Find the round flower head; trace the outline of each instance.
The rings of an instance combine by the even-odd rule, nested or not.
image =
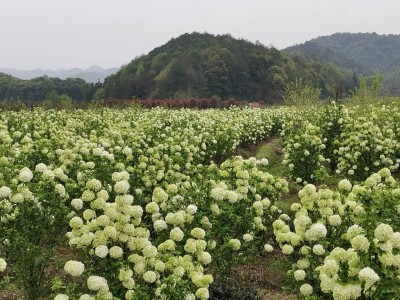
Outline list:
[[[119,194],[126,194],[129,190],[130,186],[128,182],[129,181],[123,180],[119,181],[114,185],[114,191]]]
[[[109,195],[107,191],[105,190],[99,190],[101,191],[97,192],[96,196],[99,198],[104,199],[105,201],[109,199]]]
[[[347,239],[350,240],[356,236],[358,235],[362,235],[364,231],[363,228],[356,224],[351,226],[350,226],[347,231],[346,234]]]
[[[264,250],[268,253],[272,252],[273,251],[273,247],[269,244],[265,244],[264,246]]]
[[[151,271],[148,271],[143,274],[143,278],[146,282],[150,283],[154,283],[157,279],[157,274],[155,272]]]
[[[89,180],[86,184],[86,188],[87,188],[94,191],[99,191],[101,189],[102,185],[100,181],[96,179],[93,179]]]
[[[101,289],[106,289],[107,286],[108,288],[107,281],[105,278],[98,276],[89,276],[87,280],[87,285],[89,289],[94,291],[98,291]]]
[[[342,220],[340,216],[341,215],[332,215],[328,217],[328,221],[331,226],[340,226],[342,222]]]
[[[159,231],[161,231],[167,228],[168,227],[167,223],[163,220],[156,220],[153,224],[154,230],[158,232]]]
[[[298,281],[302,281],[304,280],[306,276],[306,272],[303,270],[296,270],[293,275],[294,275],[295,280]]]
[[[253,235],[249,234],[244,234],[243,236],[243,240],[246,242],[251,242],[253,239]]]
[[[117,246],[114,246],[109,249],[109,253],[110,257],[114,258],[118,258],[122,257],[123,253],[123,249],[121,247]]]
[[[238,193],[237,193],[234,191],[226,191],[225,194],[226,199],[231,203],[234,203],[238,201],[239,197]]]
[[[6,186],[2,186],[1,188],[0,186],[0,199],[2,198],[6,198],[10,196],[11,194],[11,190],[10,188]]]
[[[154,213],[158,213],[159,211],[159,207],[157,203],[153,201],[151,202],[150,202],[146,205],[145,209],[147,213],[153,214]]]
[[[162,188],[158,187],[156,187],[153,191],[152,200],[157,203],[161,203],[167,201],[169,196],[168,195]]]
[[[393,248],[398,249],[400,249],[400,232],[395,232],[393,235],[393,237],[391,241],[392,243]]]
[[[95,200],[95,195],[93,191],[89,190],[85,190],[82,194],[81,199],[84,201],[89,202],[93,200],[94,198]]]
[[[48,179],[50,180],[54,179],[55,175],[54,175],[53,171],[49,170],[45,170],[45,172],[44,170],[42,176],[44,179]]]
[[[71,218],[69,224],[71,228],[75,229],[79,228],[83,226],[83,221],[80,217],[74,216],[76,217]]]
[[[184,247],[184,250],[189,253],[195,253],[197,250],[196,244],[194,239],[190,238],[189,239],[188,238]]]
[[[11,196],[11,201],[15,203],[22,203],[24,201],[24,197],[23,194],[19,193],[17,193]]]
[[[313,246],[313,253],[320,256],[321,254],[322,256],[325,252],[325,250],[323,246],[319,244],[317,244]]]
[[[370,244],[369,240],[364,236],[362,235],[358,235],[356,236],[350,240],[351,245],[354,250],[359,251],[366,253],[368,252]]]
[[[7,265],[6,261],[2,258],[0,258],[0,272],[2,272],[6,269]]]
[[[296,264],[299,269],[303,269],[304,270],[309,268],[310,266],[310,261],[306,258],[302,259],[299,259]]]
[[[158,253],[157,248],[151,245],[146,246],[142,251],[144,256],[144,257],[151,258],[156,257]]]
[[[79,198],[71,200],[71,205],[74,209],[79,210],[81,210],[83,207],[83,201],[80,199]]]
[[[55,296],[54,300],[69,300],[69,296],[64,294],[59,294]]]
[[[339,271],[339,266],[336,260],[331,258],[326,258],[324,264],[322,267],[323,273],[325,273],[327,275],[332,277],[333,276]]]
[[[324,224],[320,223],[315,223],[311,225],[310,229],[306,231],[305,236],[307,240],[312,241],[316,241],[320,239],[325,237],[327,233],[327,230]]]
[[[29,168],[25,167],[24,168],[20,170],[19,175],[19,177],[18,177],[21,182],[29,182],[31,181],[33,177],[33,173],[32,172]]]
[[[94,300],[96,299],[92,296],[88,294],[84,294],[80,296],[79,300]]]
[[[202,287],[197,290],[195,294],[197,298],[201,300],[205,300],[209,298],[209,292],[207,288]]]
[[[380,241],[385,242],[393,238],[393,230],[391,226],[386,224],[385,224],[381,223],[383,224],[378,225],[374,232],[375,238],[376,238]]]
[[[333,289],[333,298],[336,299],[358,299],[361,295],[361,286],[358,284],[348,284],[346,285],[336,285]]]
[[[202,228],[195,228],[191,230],[191,235],[194,237],[198,239],[204,239],[206,233],[205,232]]]
[[[359,271],[358,276],[360,280],[365,282],[365,285],[364,290],[367,290],[374,284],[378,281],[380,280],[380,278],[373,269],[372,269],[368,267],[364,268]]]
[[[313,292],[313,287],[309,284],[303,284],[300,288],[300,293],[304,296],[310,296]]]
[[[291,245],[287,244],[286,244],[282,246],[282,253],[286,255],[289,255],[293,253],[294,249]]]
[[[41,173],[45,171],[46,169],[47,171],[47,166],[45,164],[41,163],[39,163],[39,164],[35,166],[35,171],[37,172],[41,172]]]
[[[94,210],[90,209],[86,209],[83,213],[83,218],[88,221],[89,220],[96,218],[96,212]]]
[[[194,205],[190,204],[192,205],[188,205],[186,209],[187,212],[192,215],[196,213],[197,211],[197,207],[198,206]]]
[[[239,250],[241,246],[241,244],[240,240],[236,239],[230,239],[229,242],[228,241],[230,247],[234,250]]]
[[[109,250],[107,246],[105,245],[100,245],[95,248],[95,255],[101,258],[103,258],[107,256],[109,252]]]
[[[67,273],[74,277],[82,275],[82,272],[83,274],[85,268],[83,263],[79,261],[75,261],[71,260],[65,264],[64,269]]]
[[[201,263],[205,265],[207,265],[211,263],[212,259],[211,255],[208,252],[202,251],[201,254],[198,255],[198,258]]]
[[[126,146],[126,148],[125,146],[122,150],[122,153],[126,155],[127,156],[131,155],[132,153],[132,149]]]
[[[344,179],[340,181],[339,180],[338,186],[339,190],[341,190],[345,191],[350,192],[352,188],[352,185],[349,180],[345,179]]]
[[[196,296],[193,294],[186,294],[184,300],[196,300]]]
[[[180,228],[176,227],[174,228],[170,231],[170,238],[175,241],[182,241],[184,236],[184,234],[182,230]]]
[[[221,188],[217,187],[212,189],[210,194],[211,198],[212,198],[219,201],[223,200],[225,197],[226,190],[225,190]]]
[[[256,210],[263,210],[264,206],[261,201],[254,201],[252,207]]]

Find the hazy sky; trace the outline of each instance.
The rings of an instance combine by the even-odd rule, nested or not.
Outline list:
[[[238,38],[244,38],[253,42],[257,40],[266,45],[273,45],[279,49],[323,35],[328,35],[338,32],[376,32],[380,34],[400,34],[400,0],[222,0],[152,0],[148,1],[120,0],[0,0],[0,67],[7,67],[23,69],[42,68],[68,68],[77,67],[86,68],[92,65],[98,65],[102,67],[118,67],[131,61],[135,56],[146,53],[183,33],[196,31],[217,34],[229,33]]]

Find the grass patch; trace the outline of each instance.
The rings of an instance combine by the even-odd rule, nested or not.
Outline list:
[[[281,138],[277,137],[270,140],[259,147],[256,152],[254,156],[258,159],[267,158],[269,162],[268,172],[275,176],[284,177],[286,173],[287,167],[282,164],[283,156],[282,146],[282,142]]]
[[[253,261],[237,267],[234,273],[235,274],[235,278],[240,285],[256,289],[262,300],[273,299],[278,300],[282,299],[293,300],[298,299],[297,295],[286,292],[282,289],[286,282],[286,273],[291,267],[290,263],[280,252],[276,251],[271,254],[263,254],[253,259]]]
[[[281,137],[271,137],[258,142],[255,144],[251,144],[238,148],[235,152],[234,156],[237,155],[241,156],[246,159],[251,157],[255,157],[258,159],[267,158],[269,162],[268,167],[268,172],[274,176],[285,177],[286,173],[287,167],[281,163],[283,159],[282,142]]]

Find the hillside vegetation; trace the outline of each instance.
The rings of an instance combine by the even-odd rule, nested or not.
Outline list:
[[[300,56],[291,56],[274,48],[269,48],[259,43],[254,44],[246,40],[236,39],[229,35],[217,35],[193,33],[182,35],[175,39],[171,39],[168,43],[151,51],[148,55],[137,57],[115,74],[105,80],[104,88],[106,97],[119,99],[136,98],[183,98],[220,96],[223,100],[232,97],[238,99],[255,100],[264,100],[268,102],[277,102],[282,101],[283,90],[287,83],[292,81],[297,77],[301,77],[310,84],[320,88],[324,97],[334,96],[337,90],[347,90],[352,88],[351,73],[343,72],[331,63],[317,62],[311,62]]]
[[[309,59],[333,63],[339,67],[349,70],[352,70],[359,74],[366,75],[371,75],[377,72],[382,72],[385,77],[384,86],[388,92],[395,93],[399,93],[400,91],[398,84],[400,77],[400,35],[379,35],[375,33],[337,33],[332,35],[319,37],[306,42],[302,44],[286,48],[284,51],[291,54],[299,54]]]
[[[311,88],[319,90],[322,98],[340,98],[350,95],[365,82],[372,82],[373,78],[364,78],[382,72],[384,79],[381,90],[395,95],[400,93],[399,81],[400,77],[400,36],[396,35],[358,34],[342,33],[314,39],[301,45],[290,47],[282,51],[257,43],[252,43],[243,39],[236,39],[229,35],[215,35],[195,32],[184,34],[153,50],[146,55],[139,56],[123,67],[116,73],[106,78],[104,83],[88,83],[82,79],[76,78],[61,79],[44,76],[26,80],[0,73],[0,99],[13,103],[18,100],[30,103],[37,103],[44,100],[60,102],[52,96],[63,96],[75,101],[89,101],[93,99],[178,99],[209,98],[216,96],[224,100],[234,98],[238,100],[263,101],[269,104],[282,102],[286,89],[298,79]]]
[[[8,100],[13,102],[20,100],[31,103],[36,103],[44,100],[50,96],[59,95],[64,95],[76,101],[88,101],[93,99],[95,91],[101,87],[101,84],[90,84],[79,78],[68,78],[64,80],[57,78],[48,77],[48,76],[39,77],[29,80],[23,80],[0,72],[0,100]]]
[[[79,68],[65,69],[58,69],[54,70],[50,69],[42,69],[24,70],[9,68],[0,68],[0,72],[22,79],[31,79],[45,76],[63,79],[72,78],[79,78],[84,80],[89,83],[103,82],[106,77],[116,72],[119,68],[112,68],[104,69],[98,66],[91,66],[90,68],[84,69]]]

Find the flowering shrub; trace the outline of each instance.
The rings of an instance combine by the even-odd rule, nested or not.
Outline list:
[[[400,146],[399,142],[395,138],[394,131],[390,128],[382,128],[372,121],[377,118],[373,113],[370,117],[359,117],[354,119],[346,125],[341,135],[341,140],[340,147],[334,152],[339,156],[337,165],[338,171],[343,173],[357,180],[365,180],[368,175],[373,173],[384,167],[388,167],[392,170],[396,170],[399,165],[399,160],[396,156],[397,150]]]
[[[213,245],[212,255],[214,264],[220,268],[229,267],[240,259],[246,259],[255,252],[260,250],[271,235],[270,228],[275,218],[280,211],[276,205],[281,195],[289,192],[287,180],[275,177],[265,171],[268,167],[263,160],[252,158],[245,160],[239,156],[231,160],[227,160],[219,166],[212,164],[207,169],[210,180],[206,186],[200,186],[203,196],[197,200],[199,207],[198,221],[208,229],[209,242]]]
[[[320,173],[324,171],[324,167],[322,163],[326,160],[323,155],[323,151],[326,147],[322,138],[321,129],[313,124],[306,122],[304,127],[304,131],[299,130],[288,134],[290,135],[285,136],[286,132],[283,132],[285,140],[285,158],[283,162],[284,164],[288,165],[289,171],[292,178],[296,179],[297,182],[305,181],[306,183],[313,180],[318,171]]]
[[[343,105],[339,105],[335,102],[331,101],[327,106],[323,107],[319,115],[316,123],[321,130],[321,138],[324,142],[325,147],[322,152],[323,156],[329,161],[331,171],[335,171],[337,166],[338,160],[338,155],[336,150],[338,149],[341,139],[341,134],[345,125],[347,124],[348,120],[348,109]]]
[[[259,251],[272,252],[276,240],[285,255],[296,257],[296,267],[291,273],[297,289],[306,297],[332,297],[339,299],[341,294],[376,298],[395,295],[398,272],[398,224],[399,198],[398,185],[389,172],[398,168],[399,113],[394,102],[385,108],[371,107],[371,117],[367,120],[362,109],[355,107],[348,111],[332,104],[321,111],[315,108],[300,115],[294,108],[252,110],[233,108],[226,110],[167,110],[160,108],[149,110],[125,109],[121,110],[61,111],[35,109],[31,111],[0,112],[0,252],[0,271],[12,272],[32,299],[40,297],[43,279],[42,274],[54,250],[65,242],[82,256],[81,261],[71,259],[59,267],[71,284],[57,288],[57,299],[208,299],[216,271],[225,274],[235,263],[248,259]],[[294,221],[278,209],[277,202],[288,190],[288,182],[269,173],[268,159],[230,157],[239,145],[253,143],[280,132],[285,141],[285,161],[294,179],[306,185],[300,193],[301,202],[293,205]],[[337,191],[305,184],[320,179],[328,162],[334,165],[342,172],[354,175],[340,182]],[[354,185],[354,179],[366,179],[362,184]],[[389,168],[371,175],[372,171],[378,171],[383,165]],[[378,164],[366,170],[371,161]],[[367,140],[365,147],[359,144]]]
[[[44,270],[55,249],[55,245],[60,241],[59,232],[65,231],[67,223],[67,209],[64,202],[68,197],[63,185],[58,182],[51,170],[52,177],[38,171],[32,172],[29,168],[25,167],[19,170],[12,168],[11,162],[3,159],[2,167],[9,172],[8,176],[12,177],[9,185],[0,187],[0,240],[7,258],[13,262],[13,271],[18,275],[18,279],[27,292],[30,298],[35,299],[41,292],[40,287]],[[41,247],[46,243],[46,248]]]
[[[278,210],[274,204],[280,194],[287,191],[287,181],[274,177],[266,172],[267,160],[229,160],[220,167],[210,161],[224,161],[240,144],[253,143],[277,132],[281,126],[272,122],[287,113],[274,110],[241,110],[236,108],[225,110],[192,111],[188,110],[171,111],[158,108],[148,111],[132,109],[69,112],[37,109],[29,112],[5,112],[0,114],[0,163],[3,171],[0,176],[1,220],[7,225],[2,236],[7,242],[0,248],[5,250],[6,258],[15,265],[18,260],[16,250],[14,258],[11,249],[34,249],[22,245],[11,235],[20,236],[34,227],[47,229],[42,231],[45,242],[37,242],[35,253],[45,254],[44,248],[54,249],[65,231],[70,247],[83,253],[83,261],[68,261],[63,267],[76,288],[61,290],[56,299],[77,298],[87,299],[98,298],[154,299],[158,297],[172,299],[207,299],[213,278],[208,270],[210,265],[229,260],[231,254],[243,258],[258,246],[262,247],[271,235],[264,230],[272,221]],[[25,267],[24,277],[28,278],[29,270],[39,276],[40,272]],[[217,187],[224,188],[220,202],[214,198],[219,197]],[[233,226],[217,230],[228,220]],[[42,269],[48,262],[48,255],[42,260]],[[32,264],[35,260],[32,254],[27,261]]]
[[[391,175],[389,169],[383,169],[368,178],[362,185],[352,185],[347,179],[342,180],[335,191],[325,188],[317,189],[311,184],[305,186],[299,193],[301,203],[292,204],[292,209],[295,214],[294,221],[289,220],[284,214],[273,223],[274,233],[283,253],[290,256],[294,259],[293,269],[290,273],[293,279],[294,285],[305,298],[310,297],[314,299],[360,299],[394,299],[399,292],[400,253],[399,240],[400,236],[397,209],[400,203],[399,186]]]

